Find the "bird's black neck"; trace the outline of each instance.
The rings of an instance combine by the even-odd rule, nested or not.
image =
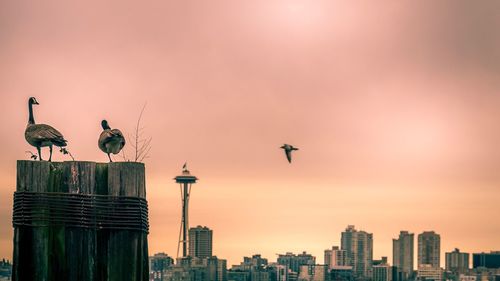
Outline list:
[[[29,119],[28,124],[35,124],[35,122],[33,114],[33,110],[31,100],[29,103]]]

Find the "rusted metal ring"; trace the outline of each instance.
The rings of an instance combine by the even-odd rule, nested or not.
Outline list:
[[[61,226],[103,230],[109,229],[114,230],[128,230],[149,232],[148,211],[147,201],[143,198],[126,196],[115,196],[88,194],[82,194],[51,192],[33,192],[21,191],[14,193],[13,220],[13,227],[19,227],[23,226],[34,227]]]

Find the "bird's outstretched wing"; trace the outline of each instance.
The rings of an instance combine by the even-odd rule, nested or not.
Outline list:
[[[285,148],[285,152],[288,162],[291,163],[291,150],[286,150]]]

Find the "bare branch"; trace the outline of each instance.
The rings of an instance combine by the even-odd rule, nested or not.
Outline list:
[[[129,141],[130,145],[134,150],[134,162],[141,162],[148,157],[151,147],[151,143],[152,139],[151,137],[147,138],[143,138],[142,135],[144,132],[146,127],[141,125],[141,123],[147,103],[145,103],[141,109],[136,125],[134,134],[128,134]]]
[[[62,147],[61,146],[60,151],[63,155],[69,155],[71,158],[73,162],[75,160],[73,156],[70,151],[65,148],[66,147]]]
[[[31,154],[30,158],[34,160],[37,160],[38,156],[32,152],[30,151],[25,151],[25,153],[27,153]]]

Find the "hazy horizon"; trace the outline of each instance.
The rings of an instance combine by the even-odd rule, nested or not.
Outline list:
[[[209,226],[214,232],[214,255],[228,259],[228,265],[240,263],[242,257],[258,253],[273,261],[276,253],[307,251],[323,261],[323,250],[340,244],[340,234],[348,224],[374,234],[374,259],[387,255],[392,264],[392,241],[402,229],[417,234],[432,229],[441,235],[441,263],[444,267],[444,253],[455,248],[471,253],[500,249],[500,221],[494,216],[500,213],[500,109],[500,2],[491,0],[476,2],[465,1],[371,2],[274,0],[244,2],[222,1],[152,1],[140,4],[127,1],[4,1],[0,3],[0,133],[2,138],[0,172],[0,257],[12,257],[12,195],[15,189],[16,159],[30,159],[27,150],[37,151],[24,141],[28,97],[35,96],[40,104],[34,108],[36,122],[54,125],[64,136],[76,160],[107,162],[107,156],[97,148],[101,119],[108,119],[110,126],[131,134],[142,106],[147,103],[143,119],[144,135],[152,137],[151,157],[145,160],[150,218],[149,253],[164,252],[176,255],[181,206],[179,189],[173,180],[186,160],[192,173],[201,180],[193,187],[189,224]],[[286,142],[299,148],[290,165],[279,147]],[[70,160],[55,150],[53,161]],[[48,149],[43,149],[44,160],[48,158]]]

